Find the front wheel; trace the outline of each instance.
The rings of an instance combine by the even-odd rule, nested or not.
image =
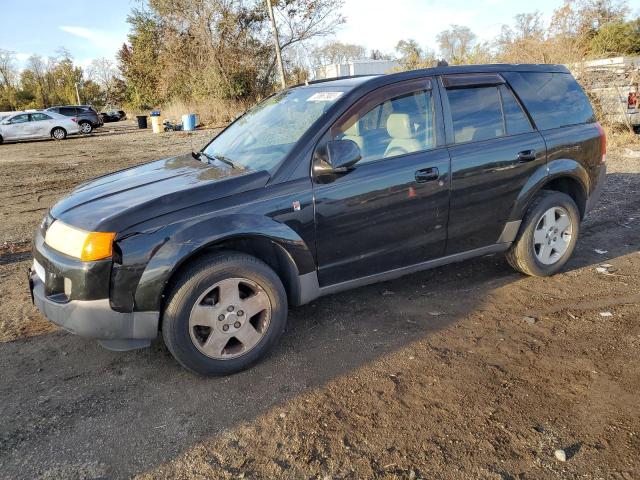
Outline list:
[[[66,130],[60,127],[57,127],[53,129],[51,133],[52,137],[56,140],[63,140],[66,138],[67,134]]]
[[[179,274],[169,295],[162,323],[163,338],[169,350],[177,361],[191,371],[207,376],[231,374],[247,368],[267,353],[276,343],[284,331],[287,317],[287,297],[279,277],[266,264],[252,256],[238,253],[220,253],[198,259]]]
[[[562,192],[543,190],[535,197],[524,218],[518,237],[505,256],[513,268],[530,276],[548,276],[557,273],[564,266],[571,256],[575,248],[579,232],[580,222],[580,215],[577,207],[572,198]]]

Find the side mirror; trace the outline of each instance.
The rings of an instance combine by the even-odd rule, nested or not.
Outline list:
[[[362,158],[360,148],[354,141],[347,139],[343,139],[339,140],[334,140],[327,142],[326,149],[326,161],[331,167],[332,172],[337,173],[341,173],[345,172]]]

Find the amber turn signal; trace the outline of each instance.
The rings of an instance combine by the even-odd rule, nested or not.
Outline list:
[[[113,252],[113,241],[115,238],[116,234],[111,232],[90,232],[87,236],[83,246],[80,258],[83,261],[94,261],[111,257]]]

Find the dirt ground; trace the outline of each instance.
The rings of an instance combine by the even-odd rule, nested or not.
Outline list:
[[[640,479],[640,159],[636,150],[609,148],[607,186],[598,208],[584,222],[577,250],[564,272],[551,278],[528,278],[513,272],[499,254],[324,298],[291,311],[289,328],[282,343],[267,359],[249,371],[226,378],[204,379],[189,373],[174,363],[160,339],[149,349],[116,354],[51,326],[31,305],[26,282],[31,234],[49,206],[79,182],[126,166],[201,146],[214,132],[153,134],[122,124],[88,137],[0,146],[0,456],[0,478],[192,478],[358,479],[362,478],[451,479]],[[565,449],[567,462],[556,460],[555,449]]]

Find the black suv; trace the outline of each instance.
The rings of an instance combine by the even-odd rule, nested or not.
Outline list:
[[[94,128],[97,128],[103,125],[103,120],[94,108],[88,105],[68,105],[66,106],[57,106],[48,108],[46,111],[51,111],[70,117],[76,117],[82,134],[88,134],[92,132]]]
[[[344,78],[302,85],[273,95],[236,120],[199,152],[148,163],[90,181],[54,205],[35,233],[30,283],[36,306],[51,320],[69,331],[98,339],[105,348],[124,349],[148,346],[161,330],[168,349],[183,366],[204,375],[233,373],[259,359],[277,342],[285,328],[288,306],[300,305],[327,294],[482,255],[505,251],[510,264],[525,274],[543,276],[559,272],[576,246],[581,221],[598,198],[605,176],[605,138],[584,93],[565,67],[550,65],[489,65],[434,68],[387,75]]]

